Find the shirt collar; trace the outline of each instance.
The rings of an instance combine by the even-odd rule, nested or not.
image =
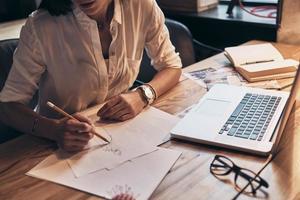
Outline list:
[[[113,21],[114,19],[117,23],[122,24],[121,5],[119,4],[121,4],[120,0],[114,0],[115,8],[114,7],[114,12]]]
[[[122,19],[121,8],[121,4],[120,0],[114,0],[115,6],[114,11],[114,15],[112,21],[116,21],[117,23],[122,24]],[[76,17],[79,21],[87,22],[94,21],[85,14],[79,7],[74,4],[74,7],[73,12]]]

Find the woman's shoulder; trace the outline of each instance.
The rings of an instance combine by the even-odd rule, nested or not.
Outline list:
[[[39,26],[46,27],[49,25],[55,23],[55,22],[63,20],[68,14],[63,16],[64,15],[58,16],[53,16],[47,11],[43,9],[40,9],[36,10],[29,15],[27,20],[32,26],[37,27],[41,27]],[[59,19],[59,20],[56,19],[60,18]]]
[[[49,12],[42,9],[38,9],[33,12],[28,16],[28,20],[27,21],[33,24],[42,23],[44,23],[52,19],[52,16],[48,13]]]
[[[119,0],[124,4],[129,4],[131,8],[136,9],[142,9],[144,11],[151,11],[155,2],[155,0]]]
[[[51,17],[50,15],[47,11],[41,10],[36,10],[29,15],[24,26],[22,27],[20,35],[20,38],[32,38],[37,36],[36,33],[37,26],[38,27],[43,27],[41,26],[47,27],[47,22],[48,24],[50,19],[51,21]]]

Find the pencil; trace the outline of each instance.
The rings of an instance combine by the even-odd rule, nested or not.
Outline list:
[[[63,110],[52,103],[48,101],[47,104],[48,106],[57,112],[70,119],[75,119],[73,120],[80,121],[71,115],[67,113]],[[94,130],[91,132],[106,142],[110,143],[109,142],[106,138],[102,136]]]

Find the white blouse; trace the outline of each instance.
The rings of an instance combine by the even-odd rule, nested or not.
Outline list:
[[[97,24],[95,20],[91,19],[76,6],[70,14],[56,17],[43,10],[36,11],[30,16],[22,29],[18,47],[15,51],[13,65],[5,85],[0,94],[0,102],[19,102],[27,105],[39,88],[38,112],[44,116],[57,118],[58,116],[46,106],[46,101],[51,101],[70,113],[75,113],[93,105],[101,103],[113,96],[128,90],[135,80],[138,74],[144,47],[152,61],[152,65],[159,71],[168,67],[180,68],[182,64],[178,54],[170,41],[168,31],[164,23],[165,19],[155,0],[114,0],[115,6],[114,15],[110,27],[110,31],[112,35],[112,40],[109,50],[109,61],[106,63],[103,57]]]

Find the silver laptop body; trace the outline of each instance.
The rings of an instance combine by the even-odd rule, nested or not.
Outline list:
[[[291,92],[276,91],[254,88],[218,84],[212,87],[192,110],[171,130],[171,137],[206,144],[224,147],[261,155],[268,155],[271,151],[278,135],[281,136],[288,117],[291,111],[291,108],[295,101],[296,92],[299,87],[299,67]]]

